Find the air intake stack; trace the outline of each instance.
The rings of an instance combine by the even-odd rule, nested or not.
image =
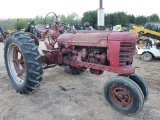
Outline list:
[[[98,25],[98,29],[102,30],[104,27],[104,11],[103,4],[103,0],[100,0],[99,3],[98,16],[98,22],[97,20]]]

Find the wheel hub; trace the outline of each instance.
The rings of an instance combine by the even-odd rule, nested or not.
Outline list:
[[[110,96],[113,102],[118,105],[122,107],[128,107],[132,105],[133,98],[132,97],[131,93],[125,88],[121,86],[115,86],[111,88],[110,92]]]
[[[147,54],[145,57],[146,60],[149,60],[150,58]]]
[[[24,79],[23,74],[26,70],[25,71],[25,66],[23,56],[19,48],[18,47],[17,45],[14,49],[13,54],[13,60],[14,66],[18,76],[23,79]]]
[[[25,81],[26,73],[26,68],[25,63],[22,52],[21,51],[17,45],[16,44],[12,44],[9,46],[8,53],[8,63],[9,63],[8,65],[10,72],[12,75],[14,80],[17,84],[21,84]]]

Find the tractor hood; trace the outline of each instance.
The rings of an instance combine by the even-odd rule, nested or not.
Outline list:
[[[117,40],[126,41],[124,40],[128,41],[132,39],[136,40],[136,35],[132,33],[126,32],[116,32],[100,31],[78,31],[78,32],[74,34],[70,33],[60,35],[58,39],[59,44],[64,44],[69,47],[70,46],[72,45],[77,46],[86,46],[103,47],[107,47],[108,43],[108,40],[117,41]]]
[[[111,41],[109,40],[114,41],[129,41],[127,42],[131,41],[134,41],[134,43],[137,39],[137,35],[135,33],[129,32],[112,32],[108,37],[108,41]]]

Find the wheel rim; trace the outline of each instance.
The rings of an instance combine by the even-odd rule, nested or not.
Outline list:
[[[9,70],[14,81],[18,84],[23,84],[25,80],[26,76],[26,68],[24,58],[21,51],[17,45],[15,44],[11,44],[8,49],[8,53],[7,56],[8,60],[8,64]]]
[[[132,106],[133,102],[133,98],[131,94],[125,87],[121,86],[119,86],[115,85],[111,87],[110,90],[109,95],[112,101],[113,102],[115,102],[113,103],[121,107],[128,108],[131,106]]]

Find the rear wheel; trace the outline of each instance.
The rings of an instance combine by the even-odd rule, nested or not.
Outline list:
[[[136,83],[128,78],[121,76],[118,76],[111,78],[105,83],[104,88],[104,96],[106,100],[112,108],[123,114],[125,114],[129,115],[134,114],[138,112],[143,108],[144,102],[144,96],[141,89],[140,88]]]
[[[144,61],[148,62],[152,60],[152,54],[147,52],[145,54],[144,52],[141,56],[141,59]]]
[[[4,50],[4,56],[6,67],[8,74],[8,75],[13,86],[17,91],[18,92],[23,94],[24,93],[29,93],[37,89],[39,86],[42,79],[42,73],[43,75],[41,57],[38,51],[38,45],[37,47],[35,43],[33,38],[32,40],[29,35],[25,33],[21,32],[13,32],[15,33],[11,33],[7,38],[7,39]]]

